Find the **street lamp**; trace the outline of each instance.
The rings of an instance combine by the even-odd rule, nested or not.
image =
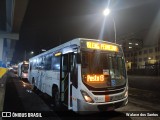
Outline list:
[[[110,14],[110,8],[109,10],[108,8],[103,11],[104,16],[106,16]]]
[[[110,9],[106,8],[103,12],[103,14],[105,17],[109,15],[110,13]],[[112,18],[114,26],[115,38],[115,44],[116,42],[116,26],[114,17],[112,15]]]
[[[31,50],[31,54],[34,54],[33,50],[32,52]]]

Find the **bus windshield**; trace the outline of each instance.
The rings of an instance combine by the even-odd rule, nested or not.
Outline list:
[[[23,64],[21,67],[22,72],[24,73],[28,73],[29,64]]]
[[[122,55],[112,52],[104,52],[96,51],[92,50],[94,51],[82,51],[82,76],[83,82],[89,86],[93,87],[94,88],[100,88],[113,87],[125,85],[126,81],[126,75],[124,57],[123,59]]]

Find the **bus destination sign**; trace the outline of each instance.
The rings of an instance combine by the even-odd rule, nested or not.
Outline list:
[[[119,47],[114,45],[103,43],[95,42],[87,41],[86,43],[86,47],[90,49],[104,50],[118,52],[119,51],[118,48]]]
[[[104,75],[87,75],[87,82],[104,82]]]

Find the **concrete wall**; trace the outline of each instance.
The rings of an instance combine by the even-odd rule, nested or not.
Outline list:
[[[6,0],[0,0],[0,30],[6,30]]]

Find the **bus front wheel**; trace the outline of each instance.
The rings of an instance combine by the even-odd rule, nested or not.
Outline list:
[[[32,80],[32,90],[36,90],[37,89],[35,85],[35,81],[33,77]]]
[[[55,86],[52,90],[52,94],[53,104],[55,105],[56,111],[60,106],[59,93],[57,88]]]

